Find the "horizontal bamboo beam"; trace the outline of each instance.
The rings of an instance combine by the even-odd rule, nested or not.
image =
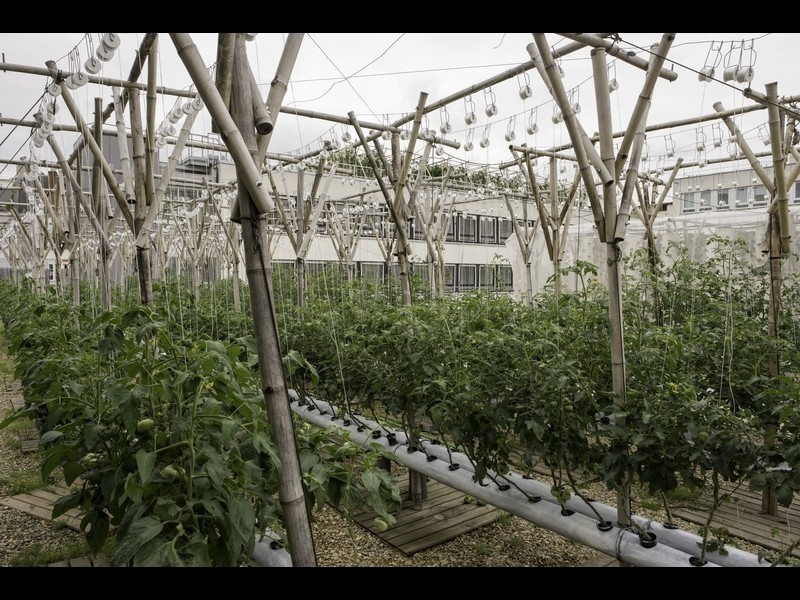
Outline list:
[[[88,82],[97,84],[127,88],[137,88],[141,90],[147,90],[147,84],[143,83],[130,82],[130,81],[92,75],[88,75]],[[53,75],[53,70],[49,68],[43,68],[10,63],[0,63],[0,71],[16,72],[43,76],[49,77]],[[156,88],[157,93],[174,96],[190,98],[194,98],[197,93],[192,91],[158,86]],[[67,79],[73,72],[56,69],[57,79]]]

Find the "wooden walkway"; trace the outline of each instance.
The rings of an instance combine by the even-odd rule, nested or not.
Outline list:
[[[62,523],[75,530],[80,532],[80,519],[77,509],[72,509],[55,519],[51,518],[54,504],[62,496],[70,493],[68,489],[62,488],[53,488],[54,491],[39,489],[9,497],[0,499],[0,505],[7,506],[46,520]]]
[[[723,487],[723,492],[730,494],[731,501],[723,503],[715,512],[711,528],[725,528],[731,536],[763,547],[778,554],[782,553],[793,542],[800,538],[800,510],[796,502],[789,508],[778,506],[778,516],[774,517],[761,512],[761,494],[749,491],[744,485],[735,489],[730,487]],[[703,497],[691,507],[672,510],[673,515],[694,524],[705,525],[707,520],[711,502],[709,498]],[[800,547],[795,547],[792,553],[793,557],[800,558]]]
[[[409,556],[458,537],[466,533],[494,522],[503,512],[495,507],[474,501],[465,503],[466,494],[445,485],[432,479],[427,480],[428,498],[423,503],[423,509],[415,510],[412,503],[408,498],[408,471],[395,476],[404,501],[396,518],[396,522],[383,532],[378,531],[374,524],[375,512],[370,510],[358,512],[353,517],[354,521],[405,555]]]
[[[39,434],[32,421],[30,424],[22,428],[18,429],[18,434],[22,452],[27,453],[35,452],[38,448],[39,444]],[[25,409],[25,403],[21,391],[21,384],[16,380],[10,384],[6,382],[5,391],[14,393],[9,398],[14,412]]]

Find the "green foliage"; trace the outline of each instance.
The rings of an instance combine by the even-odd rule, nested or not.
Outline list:
[[[576,277],[577,291],[553,295],[551,286],[527,305],[485,291],[438,299],[421,296],[405,307],[395,286],[347,280],[335,269],[308,278],[306,301],[298,307],[292,272],[275,270],[276,308],[287,382],[303,396],[316,397],[355,414],[365,412],[413,437],[436,440],[467,455],[479,482],[509,471],[544,466],[552,476],[551,488],[562,502],[582,492],[582,481],[596,477],[614,490],[630,477],[650,495],[676,502],[725,481],[760,490],[774,488],[780,504],[788,507],[800,487],[800,400],[799,287],[792,276],[785,277],[777,332],[769,330],[769,274],[734,241],[709,238],[709,260],[697,263],[679,243],[668,247],[659,262],[638,251],[625,258],[622,313],[625,345],[625,396],[614,390],[608,296],[594,265],[581,261],[561,272]],[[236,564],[251,546],[243,531],[279,525],[280,508],[274,503],[276,458],[255,379],[257,357],[248,319],[220,316],[219,306],[230,298],[228,290],[206,290],[196,298],[177,281],[158,287],[159,309],[126,308],[100,315],[26,296],[17,289],[2,290],[9,336],[30,409],[47,436],[48,453],[43,472],[61,467],[66,477],[85,486],[63,505],[81,507],[98,540],[111,524],[121,533],[115,561]],[[378,467],[379,448],[364,455],[348,438],[333,440],[302,422],[296,429],[310,506],[334,503],[350,513],[364,497],[389,525],[399,500],[388,473]],[[709,526],[703,552],[711,550],[722,537]],[[154,420],[154,429],[137,435],[136,427],[144,418]]]
[[[19,304],[3,316],[11,352],[15,356],[28,407],[0,424],[7,427],[22,415],[36,415],[44,454],[41,473],[44,480],[58,468],[72,492],[55,503],[53,518],[77,507],[81,515],[81,527],[92,552],[98,552],[112,535],[116,545],[110,560],[113,565],[168,566],[194,565],[233,566],[249,563],[257,533],[282,531],[281,508],[278,502],[278,461],[253,356],[254,340],[246,335],[233,339],[234,331],[227,331],[225,343],[197,333],[208,331],[197,308],[202,302],[173,303],[175,296],[161,288],[153,306],[121,306],[95,316],[61,302],[16,297],[17,289],[0,289]],[[359,466],[361,486],[367,497],[349,498],[352,507],[366,504],[388,514],[398,494],[393,478],[373,471],[380,452],[370,449],[359,453],[359,463],[337,451],[320,456],[313,480],[333,496],[343,496],[344,482],[356,480],[352,469]],[[330,439],[330,434],[316,428],[302,427],[297,441],[304,454],[312,453]],[[312,369],[295,351],[287,356],[288,370]]]

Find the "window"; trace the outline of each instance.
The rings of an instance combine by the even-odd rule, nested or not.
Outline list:
[[[495,288],[495,265],[480,265],[479,270],[479,284],[481,288]]]
[[[696,200],[696,192],[689,192],[681,195],[682,204],[683,212],[692,212],[697,209]]]
[[[460,239],[459,241],[467,243],[475,243],[477,240],[477,218],[473,215],[467,215],[460,218]]]
[[[497,243],[497,229],[498,221],[497,217],[481,216],[479,219],[480,243],[487,244],[493,244]]]
[[[513,268],[509,265],[498,265],[496,272],[496,286],[499,291],[513,291]]]
[[[766,191],[764,185],[757,185],[753,187],[754,205],[764,205],[766,202]]]
[[[740,208],[742,207],[746,207],[748,203],[747,198],[747,188],[736,188],[736,206]]]
[[[730,208],[729,193],[729,189],[721,189],[717,191],[717,209],[724,210]]]
[[[703,190],[700,194],[700,205],[699,210],[711,210],[711,190]]]
[[[455,241],[456,237],[456,228],[457,230],[456,224],[459,219],[456,215],[453,215],[449,222],[446,234],[446,241],[450,242]]]
[[[449,292],[455,291],[455,285],[456,265],[452,264],[446,264],[445,267],[444,280],[445,278],[445,290]]]
[[[425,284],[427,284],[429,277],[429,265],[426,263],[410,263],[410,267],[411,273],[414,277],[419,279]]]
[[[504,243],[514,232],[513,228],[513,224],[511,220],[504,218],[499,218],[499,243]]]
[[[459,265],[458,274],[458,291],[467,291],[475,289],[477,286],[477,270],[476,265],[465,265]]]
[[[385,264],[376,262],[374,263],[363,262],[359,264],[360,272],[360,276],[362,279],[376,283],[382,282],[384,278],[384,268]]]
[[[415,240],[420,240],[424,239],[423,230],[424,225],[422,223],[418,223],[415,218],[408,223],[408,238]]]

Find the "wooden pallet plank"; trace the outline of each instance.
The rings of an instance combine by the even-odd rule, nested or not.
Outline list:
[[[770,528],[756,524],[746,519],[723,518],[716,514],[711,527],[724,527],[731,536],[741,539],[768,549],[780,552],[784,550],[788,544],[780,539],[773,536]],[[702,510],[690,509],[682,509],[679,514],[675,513],[679,518],[698,525],[705,525],[708,518],[708,513]],[[800,548],[796,548],[792,553],[793,556],[800,558]],[[784,529],[783,534],[789,539],[795,539]]]
[[[387,532],[393,531],[394,535],[390,535],[385,538],[394,545],[403,548],[407,553],[410,547],[429,547],[448,540],[487,524],[495,521],[500,514],[499,510],[487,506],[479,511],[454,511],[445,515],[443,519],[438,521],[434,519],[416,524],[418,526],[394,530],[390,528]]]
[[[407,498],[408,490],[408,474],[404,471],[395,477],[402,496],[406,496],[396,517],[397,522],[384,532],[379,532],[373,523],[377,513],[369,509],[356,511],[352,516],[355,523],[372,533],[407,556],[450,540],[463,534],[493,522],[502,513],[499,509],[486,505],[480,506],[476,503],[464,504],[465,493],[461,492],[432,479],[428,480],[428,496],[420,510],[414,510],[411,500]]]
[[[62,522],[71,528],[80,531],[80,519],[76,511],[69,511],[63,515],[53,520],[52,513],[53,507],[52,503],[48,504],[44,499],[38,496],[27,494],[22,494],[6,498],[0,500],[0,504],[19,510],[33,516],[49,521]]]

